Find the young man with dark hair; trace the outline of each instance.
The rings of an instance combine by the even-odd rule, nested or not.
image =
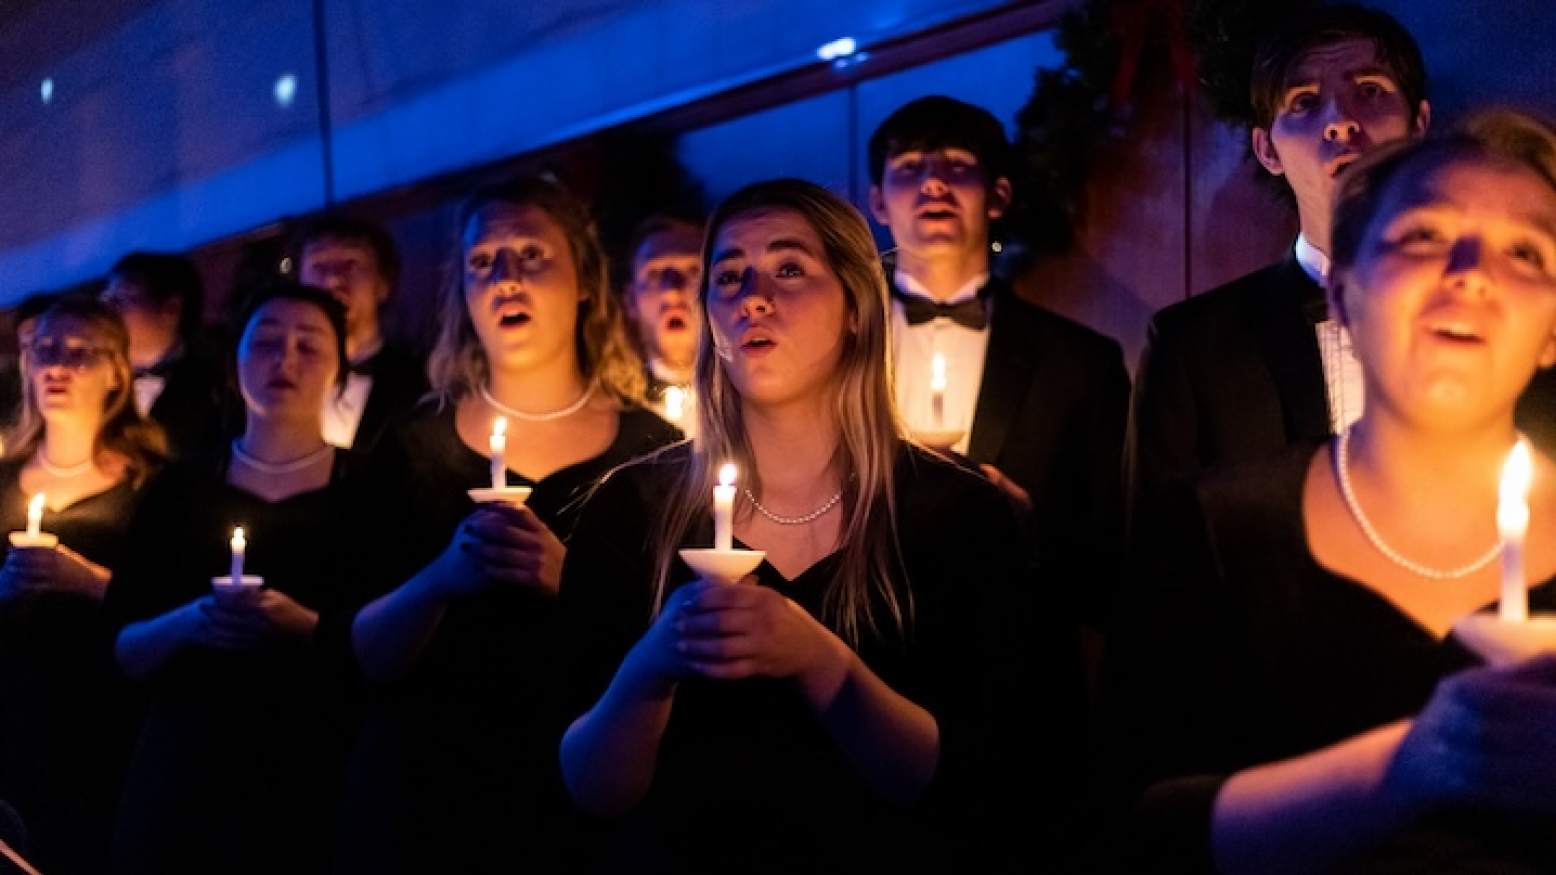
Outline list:
[[[1097,625],[1111,579],[1121,527],[1119,463],[1130,383],[1118,342],[1022,299],[990,269],[991,227],[1011,203],[1010,149],[1003,126],[986,110],[949,97],[931,96],[912,101],[892,113],[869,138],[871,212],[889,230],[895,246],[887,268],[893,296],[895,371],[899,406],[910,427],[931,443],[940,442],[974,462],[1028,514],[1045,591],[1061,599],[1091,625]]]
[[[1324,291],[1330,252],[1330,201],[1340,173],[1365,152],[1381,144],[1424,134],[1430,119],[1424,64],[1414,39],[1388,14],[1361,6],[1344,4],[1307,10],[1260,42],[1255,53],[1249,90],[1253,113],[1250,135],[1253,155],[1269,173],[1283,178],[1296,202],[1300,231],[1291,251],[1280,261],[1233,282],[1162,309],[1152,318],[1134,387],[1126,466],[1132,516],[1139,517],[1167,485],[1211,466],[1254,459],[1306,439],[1320,439],[1346,428],[1362,411],[1361,378],[1345,330],[1328,315]]]
[[[648,372],[648,400],[658,413],[690,435],[696,423],[691,392],[698,340],[701,332],[700,309],[696,302],[701,279],[701,249],[703,233],[702,224],[670,214],[653,214],[640,222],[629,240],[631,274],[623,287],[623,309],[630,324],[635,327],[635,340]]]
[[[241,408],[230,378],[231,368],[222,349],[215,347],[205,329],[203,280],[193,260],[176,253],[137,251],[123,255],[111,268],[100,298],[120,313],[128,330],[130,362],[134,372],[134,398],[138,410],[164,427],[173,456],[219,442],[235,433]]]
[[[392,237],[380,225],[359,217],[333,213],[314,218],[295,233],[290,248],[292,262],[299,281],[327,290],[345,306],[347,315],[346,346],[350,372],[344,385],[327,399],[324,414],[325,439],[338,446],[369,451],[390,420],[414,407],[428,388],[424,358],[385,337],[381,316],[398,286],[400,265],[398,249]]]
[[[1023,299],[991,269],[991,225],[1011,204],[1010,149],[1003,126],[986,110],[949,97],[929,96],[905,104],[884,120],[869,139],[871,213],[891,234],[895,247],[886,264],[892,295],[894,370],[899,410],[921,440],[963,457],[1001,488],[1025,518],[1035,568],[1027,613],[1027,653],[1046,675],[1033,689],[1011,691],[1013,726],[1027,713],[1039,714],[1044,728],[1028,730],[1055,740],[1073,733],[1069,741],[1041,745],[1027,762],[1008,764],[1013,784],[1026,788],[1019,798],[1007,799],[991,832],[999,836],[1011,872],[1044,864],[1066,870],[1067,826],[1075,817],[1080,766],[1070,752],[1078,749],[1087,700],[1079,626],[1100,627],[1117,571],[1122,526],[1119,469],[1129,385],[1119,343]],[[969,574],[976,574],[977,558],[969,557]]]

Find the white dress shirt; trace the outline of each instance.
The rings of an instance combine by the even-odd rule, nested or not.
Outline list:
[[[892,332],[894,351],[896,401],[908,427],[915,432],[962,432],[961,438],[949,448],[965,455],[981,384],[989,334],[987,327],[981,330],[970,329],[946,318],[938,318],[916,325],[908,325],[901,302],[894,300],[892,306]],[[930,387],[934,357],[938,352],[946,362],[946,380],[940,422],[935,421],[933,395]],[[990,278],[983,272],[943,301],[949,304],[975,297]],[[899,269],[894,276],[897,289],[904,294],[932,298],[920,283]]]
[[[1336,434],[1348,427],[1360,416],[1364,408],[1365,394],[1360,364],[1355,357],[1349,332],[1332,316],[1314,327],[1323,366],[1331,432]],[[1295,244],[1295,257],[1306,274],[1322,288],[1326,289],[1330,265],[1329,257],[1315,247],[1300,233]]]

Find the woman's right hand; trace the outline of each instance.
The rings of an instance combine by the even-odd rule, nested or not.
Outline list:
[[[1505,667],[1483,667],[1466,670],[1443,680],[1408,731],[1390,762],[1385,785],[1402,800],[1425,800],[1440,804],[1468,803],[1524,812],[1556,813],[1556,747],[1549,742],[1556,733],[1556,655],[1538,657]]]

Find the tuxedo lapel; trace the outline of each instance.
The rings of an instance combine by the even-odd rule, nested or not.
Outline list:
[[[1305,309],[1315,286],[1292,255],[1288,255],[1269,294],[1260,296],[1254,329],[1258,335],[1257,345],[1264,353],[1280,402],[1288,442],[1303,437],[1321,437],[1329,433],[1329,415],[1322,361],[1317,346],[1313,324]]]
[[[977,463],[994,463],[1006,441],[1012,424],[1020,409],[1042,351],[1035,329],[1024,317],[1023,309],[1011,302],[1009,290],[997,280],[991,280],[993,311],[983,373],[968,446],[968,457]]]

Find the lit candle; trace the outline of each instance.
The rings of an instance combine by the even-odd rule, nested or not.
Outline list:
[[[230,577],[233,585],[241,584],[243,577],[244,561],[246,546],[246,540],[244,532],[240,526],[234,529],[230,544],[231,550]]]
[[[936,430],[944,429],[944,397],[947,386],[946,369],[946,363],[943,354],[935,353],[932,360],[932,373],[930,382],[933,426]]]
[[[506,418],[498,417],[494,422],[489,444],[490,448],[490,469],[491,485],[493,489],[503,489],[506,485],[506,473],[505,452],[506,440],[505,436],[506,426]]]
[[[679,423],[683,416],[686,397],[686,391],[678,386],[671,386],[666,389],[664,394],[666,418],[672,422]]]
[[[41,492],[34,495],[28,504],[26,534],[28,538],[37,538],[41,531],[41,518],[45,503],[45,495]]]
[[[1523,546],[1530,515],[1527,499],[1531,477],[1532,462],[1527,442],[1521,438],[1509,455],[1504,467],[1500,485],[1497,524],[1501,542],[1501,568],[1500,617],[1503,622],[1524,623],[1528,614],[1526,585],[1523,555]]]
[[[733,464],[727,463],[721,467],[719,475],[719,485],[714,487],[713,517],[714,521],[714,546],[716,550],[728,551],[733,549],[732,525],[735,490],[736,469]]]

